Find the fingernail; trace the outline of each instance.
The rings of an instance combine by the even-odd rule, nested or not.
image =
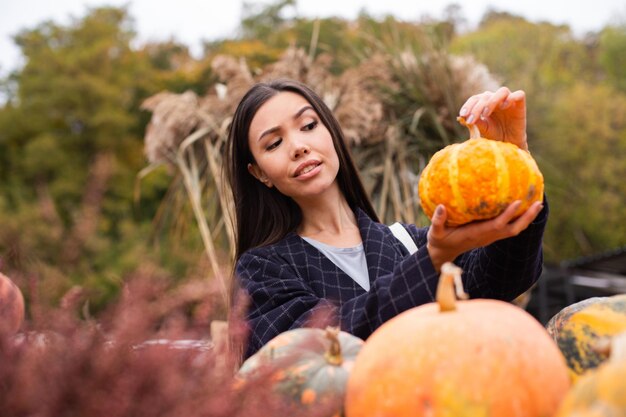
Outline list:
[[[473,114],[469,116],[466,121],[467,124],[472,124],[474,122],[475,118],[475,117]]]
[[[442,215],[444,210],[443,207],[444,206],[438,205],[436,209],[435,213],[437,216],[441,216]]]
[[[463,117],[467,116],[468,112],[468,109],[466,107],[462,107],[464,108],[461,108],[459,115]]]

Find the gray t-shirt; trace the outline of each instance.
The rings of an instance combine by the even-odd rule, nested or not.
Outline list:
[[[338,267],[357,282],[363,288],[368,292],[370,288],[369,276],[368,272],[364,247],[362,243],[354,247],[342,248],[331,246],[310,238],[303,237],[303,239],[315,247]]]

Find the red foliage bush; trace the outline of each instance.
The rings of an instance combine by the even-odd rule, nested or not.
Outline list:
[[[192,283],[176,290],[149,279],[139,278],[126,287],[119,302],[99,316],[98,320],[78,318],[77,307],[81,302],[80,291],[71,291],[61,303],[61,307],[43,311],[31,306],[36,312],[23,333],[0,335],[0,415],[15,417],[101,417],[114,417],[277,416],[297,416],[299,411],[291,410],[270,392],[270,386],[261,375],[258,382],[237,386],[234,376],[236,362],[223,343],[216,345],[208,336],[212,302],[217,299],[206,284]]]

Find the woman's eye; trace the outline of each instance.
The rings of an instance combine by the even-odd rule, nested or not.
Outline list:
[[[282,138],[278,138],[277,140],[273,142],[269,145],[266,148],[267,151],[272,150],[278,147],[281,142],[282,142]]]
[[[316,121],[312,121],[312,122],[307,124],[304,126],[303,126],[302,130],[307,131],[312,130],[317,126],[318,122]]]

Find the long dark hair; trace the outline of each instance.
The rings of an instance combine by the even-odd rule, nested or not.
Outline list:
[[[341,127],[331,111],[317,94],[304,84],[291,79],[278,79],[270,82],[255,84],[244,96],[236,109],[230,128],[224,167],[226,178],[230,185],[234,197],[236,241],[235,263],[247,249],[275,243],[297,228],[301,221],[302,215],[300,208],[292,199],[279,192],[276,187],[268,188],[250,174],[247,165],[255,162],[249,147],[249,130],[252,119],[260,107],[271,98],[281,92],[292,92],[298,94],[307,100],[319,116],[322,122],[330,132],[339,160],[338,186],[352,209],[359,208],[363,210],[375,221],[379,220],[367,195],[345,142]]]

